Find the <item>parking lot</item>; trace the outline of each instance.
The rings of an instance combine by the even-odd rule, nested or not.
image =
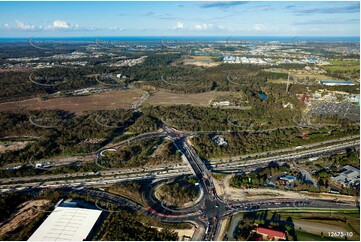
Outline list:
[[[332,116],[343,119],[344,118],[353,121],[360,121],[360,111],[358,106],[354,105],[338,103],[313,103],[311,107],[309,112],[308,113],[309,116],[327,116],[332,117]]]

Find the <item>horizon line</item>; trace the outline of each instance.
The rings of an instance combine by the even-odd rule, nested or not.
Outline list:
[[[336,36],[338,35],[330,36],[320,36],[298,35],[243,35],[245,36],[239,35],[186,35],[171,35],[167,36],[163,35],[107,35],[101,36],[97,35],[99,36],[44,36],[38,37],[32,36],[10,37],[0,37],[0,39],[11,39],[22,38],[26,39],[47,38],[93,38],[114,37],[120,38],[125,37],[123,38],[130,37],[157,37],[161,38],[180,37],[214,37],[221,38],[219,37],[231,38],[252,37],[290,37],[294,38],[305,37],[309,37],[314,38],[318,37],[325,38],[336,38],[334,37],[343,38],[349,38],[351,37],[356,38],[360,38],[361,35],[343,36]]]

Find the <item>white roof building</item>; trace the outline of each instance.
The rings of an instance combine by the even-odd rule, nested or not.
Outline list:
[[[27,241],[82,241],[86,239],[95,224],[103,211],[100,210],[89,209],[74,207],[64,207],[58,206],[31,236]]]
[[[338,182],[347,187],[348,187],[351,185],[356,185],[360,183],[360,170],[352,166],[348,165],[345,165],[347,166],[344,166],[345,171],[341,172],[338,176],[331,178],[332,179],[337,182]]]
[[[212,140],[215,144],[220,145],[218,146],[226,145],[228,144],[224,137],[219,135],[217,135],[213,137]]]

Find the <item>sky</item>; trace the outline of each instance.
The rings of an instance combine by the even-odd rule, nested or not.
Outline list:
[[[179,2],[175,1],[163,2],[151,2],[146,2],[0,2],[0,37],[66,37],[121,36],[360,36],[360,3],[356,1],[327,1],[317,2],[313,1],[301,2],[290,1],[276,2],[271,1],[259,2],[250,1],[226,2]]]

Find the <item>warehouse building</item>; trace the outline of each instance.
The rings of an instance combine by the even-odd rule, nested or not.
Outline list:
[[[347,165],[343,167],[343,171],[337,176],[335,177],[330,178],[346,187],[355,186],[359,185],[360,181],[360,170],[352,166],[348,165]]]
[[[89,237],[95,225],[101,216],[102,211],[100,210],[83,208],[77,207],[77,203],[66,201],[54,209],[54,210],[40,226],[31,236],[27,241],[80,241],[92,239]]]

